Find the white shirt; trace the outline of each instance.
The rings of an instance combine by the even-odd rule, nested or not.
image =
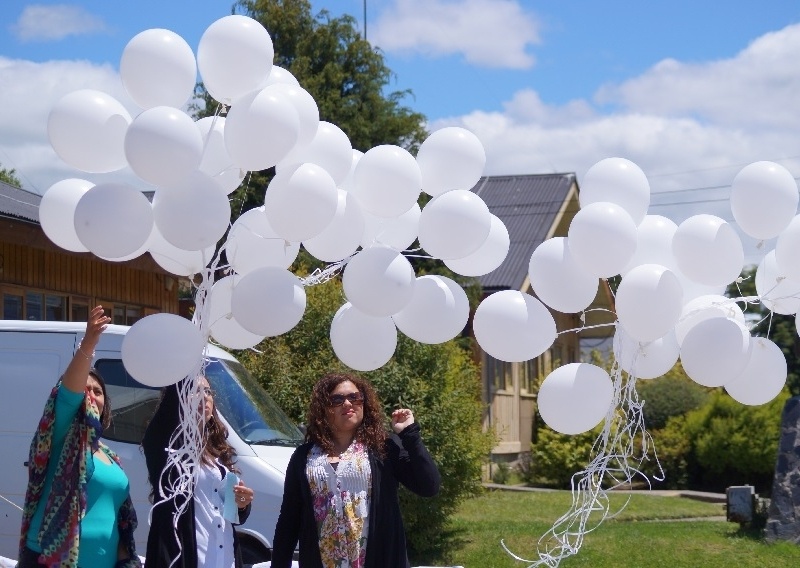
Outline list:
[[[194,492],[195,514],[195,522],[198,565],[210,568],[234,568],[235,560],[233,541],[233,525],[223,518],[225,481],[224,476],[227,472],[223,466],[217,462],[217,465],[201,464]]]

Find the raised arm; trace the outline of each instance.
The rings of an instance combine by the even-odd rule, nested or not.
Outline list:
[[[412,411],[406,409],[394,410],[392,417],[392,429],[394,434],[388,442],[388,457],[393,466],[395,474],[399,482],[418,495],[425,497],[432,497],[439,493],[441,482],[441,476],[436,465],[423,443],[420,434],[420,426],[415,422]]]
[[[102,306],[98,305],[92,309],[89,315],[85,335],[78,347],[63,376],[63,385],[69,390],[76,393],[86,392],[87,382],[95,348],[103,331],[112,320],[105,315]]]

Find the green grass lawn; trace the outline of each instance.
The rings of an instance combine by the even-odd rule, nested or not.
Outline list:
[[[718,519],[725,516],[723,506],[679,497],[655,496],[644,492],[632,496],[624,510],[612,519],[607,519],[586,537],[578,553],[561,561],[560,568],[732,568],[776,568],[800,566],[800,547],[789,543],[766,544],[758,537],[740,530],[739,525]],[[511,558],[500,546],[501,538],[516,555],[529,559],[537,559],[537,541],[571,505],[570,492],[535,492],[493,491],[464,503],[452,520],[449,537],[450,546],[436,562],[441,565],[460,565],[466,568],[516,568],[528,566]],[[619,510],[628,499],[628,494],[612,494],[611,512]],[[714,517],[718,520],[701,520]]]

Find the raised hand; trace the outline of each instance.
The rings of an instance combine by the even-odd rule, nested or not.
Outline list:
[[[398,434],[408,426],[414,423],[414,419],[413,412],[409,409],[397,409],[392,412],[391,419],[391,426],[393,431]]]

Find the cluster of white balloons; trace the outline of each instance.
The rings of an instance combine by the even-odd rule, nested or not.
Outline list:
[[[615,299],[616,323],[613,346],[615,358],[622,370],[641,380],[663,376],[680,359],[689,378],[706,387],[721,387],[742,404],[759,405],[775,398],[786,383],[787,365],[781,350],[768,338],[751,336],[741,304],[759,302],[776,314],[796,314],[800,305],[800,221],[797,182],[783,166],[770,162],[757,162],[744,167],[733,179],[730,203],[735,221],[745,234],[758,240],[777,238],[775,249],[766,253],[756,271],[756,298],[728,298],[722,295],[729,284],[737,280],[743,268],[743,246],[737,231],[722,218],[706,214],[693,215],[679,225],[661,216],[647,214],[650,198],[649,182],[640,168],[629,160],[609,157],[589,168],[581,184],[580,209],[569,226],[567,237],[550,238],[532,253],[528,270],[532,289],[538,298],[519,292],[505,292],[506,299],[496,294],[485,299],[475,314],[475,334],[489,354],[506,361],[521,361],[542,354],[556,334],[554,320],[542,304],[565,313],[580,313],[593,302],[600,278],[622,275]],[[539,409],[545,422],[560,433],[575,434],[590,430],[607,415],[613,396],[612,381],[606,371],[587,363],[561,366],[544,379],[539,396]]]
[[[207,314],[189,326],[177,316],[162,314],[141,319],[127,334],[122,358],[135,379],[157,387],[176,382],[193,369],[209,335],[222,345],[239,349],[252,347],[265,338],[286,333],[301,321],[306,307],[305,282],[288,270],[302,247],[325,263],[345,264],[342,279],[347,301],[334,316],[330,332],[334,352],[346,365],[363,372],[383,366],[395,352],[398,329],[413,340],[437,344],[455,337],[467,324],[470,309],[465,292],[454,280],[438,275],[417,276],[403,252],[418,239],[423,249],[459,274],[478,277],[500,266],[508,251],[509,239],[505,226],[470,189],[480,180],[486,160],[484,148],[473,133],[457,127],[439,129],[426,138],[415,157],[399,146],[380,145],[363,153],[353,149],[347,135],[336,125],[320,120],[317,103],[289,72],[273,64],[274,52],[270,35],[258,21],[240,14],[217,19],[201,36],[196,57],[182,37],[165,29],[150,29],[135,36],[125,47],[119,67],[124,88],[142,111],[132,118],[123,105],[107,94],[91,90],[75,91],[59,100],[49,115],[48,134],[52,147],[65,162],[85,172],[106,174],[127,167],[155,193],[152,202],[135,186],[117,181],[95,184],[78,178],[55,183],[43,196],[40,212],[42,227],[51,240],[67,250],[92,253],[110,261],[126,261],[148,252],[163,269],[183,277],[196,274],[215,261],[217,245],[228,231],[223,247],[231,274],[210,285]],[[231,225],[229,194],[241,184],[247,172],[276,167],[262,206],[245,212]],[[192,96],[198,71],[208,92],[228,112],[194,121],[182,108]],[[417,201],[424,190],[432,198],[422,210]]]

